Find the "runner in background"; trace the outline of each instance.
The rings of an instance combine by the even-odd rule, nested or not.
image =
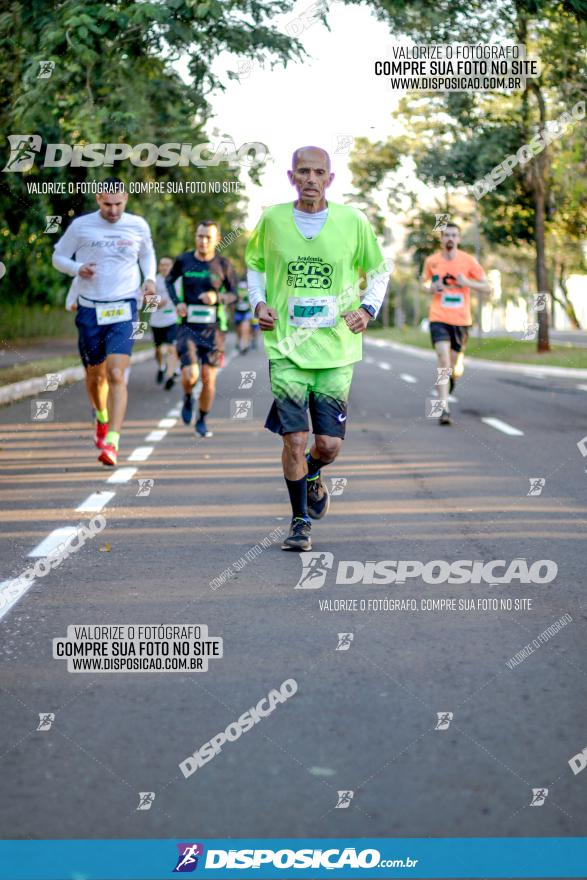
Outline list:
[[[444,402],[439,422],[442,426],[452,424],[449,408],[448,395],[453,391],[456,380],[462,376],[464,369],[464,353],[472,320],[470,294],[471,288],[487,295],[492,290],[481,266],[473,256],[459,249],[460,229],[456,223],[449,223],[440,233],[441,250],[426,258],[422,276],[422,283],[427,294],[432,294],[429,316],[431,339],[437,355],[437,371],[436,384],[439,398]]]
[[[86,386],[91,403],[96,413],[95,445],[100,449],[99,461],[112,467],[117,464],[119,440],[127,404],[125,373],[129,365],[137,323],[137,302],[141,297],[141,270],[144,278],[144,293],[148,300],[155,295],[156,260],[149,227],[144,218],[125,212],[128,196],[120,179],[110,177],[102,182],[101,190],[96,196],[99,210],[74,219],[54,247],[53,264],[56,269],[74,277],[68,297],[68,306],[76,305],[76,323],[82,360],[87,367]]]
[[[158,366],[156,378],[157,383],[162,384],[165,380],[165,389],[170,390],[175,382],[175,372],[178,362],[175,346],[177,331],[177,314],[175,306],[170,300],[165,283],[165,279],[172,267],[174,261],[169,257],[162,257],[159,261],[158,272],[155,280],[157,296],[151,306],[156,306],[150,314],[150,321],[155,347],[155,355]]]
[[[177,308],[181,321],[177,333],[177,352],[181,362],[184,399],[181,415],[186,426],[191,423],[194,405],[193,392],[201,371],[202,388],[199,400],[199,411],[195,426],[196,433],[202,437],[212,437],[212,432],[208,430],[206,419],[214,401],[217,368],[224,365],[224,348],[223,313],[218,314],[220,305],[236,299],[237,276],[230,260],[216,255],[216,248],[220,238],[220,231],[216,221],[206,220],[198,225],[195,237],[195,250],[182,253],[176,260],[165,280],[169,296]],[[183,286],[183,302],[180,302],[174,284],[181,277]]]
[[[238,298],[234,307],[234,317],[238,348],[241,355],[247,353],[251,344],[251,309],[248,297],[247,286],[246,282],[239,282],[237,292]]]

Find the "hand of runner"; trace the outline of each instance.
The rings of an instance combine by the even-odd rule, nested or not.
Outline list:
[[[468,286],[469,283],[468,280],[463,273],[459,273],[456,277],[456,282],[457,286],[463,287]]]
[[[81,266],[78,272],[79,276],[87,280],[89,280],[93,278],[96,272],[96,263],[86,263]]]
[[[262,331],[270,331],[274,329],[277,318],[277,311],[263,303],[259,303],[256,309],[255,314],[259,322],[259,326]]]
[[[179,302],[176,308],[177,314],[181,317],[186,317],[187,315],[187,306],[185,302]]]
[[[437,281],[431,283],[431,289],[433,293],[439,293],[443,291],[444,289],[444,285],[441,279]]]
[[[216,305],[218,301],[218,296],[216,292],[212,290],[203,293],[200,297],[200,302],[206,305]]]
[[[359,309],[358,309],[343,315],[345,321],[352,333],[361,333],[365,331],[369,322],[369,316],[365,309]]]

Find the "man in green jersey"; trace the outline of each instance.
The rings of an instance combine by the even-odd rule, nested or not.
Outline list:
[[[296,201],[270,207],[264,212],[249,241],[245,257],[248,268],[249,301],[264,336],[274,402],[265,424],[268,429],[283,436],[282,464],[293,512],[290,531],[282,546],[282,550],[311,550],[311,519],[321,519],[329,508],[329,493],[321,478],[321,468],[336,460],[345,434],[348,399],[354,364],[362,358],[362,333],[378,311],[386,291],[388,271],[370,223],[360,210],[326,201],[326,190],[333,180],[328,152],[315,146],[296,149],[288,177],[297,192]],[[306,450],[309,428],[308,409],[311,416],[315,443]],[[367,291],[361,302],[359,285],[362,272],[367,275]]]

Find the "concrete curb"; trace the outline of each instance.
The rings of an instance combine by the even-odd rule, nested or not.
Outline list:
[[[573,378],[587,380],[587,369],[547,366],[541,367],[536,365],[497,362],[470,357],[466,359],[467,369],[478,368],[482,369],[497,370],[539,377],[548,376],[573,379]],[[429,351],[412,346],[387,340],[365,338],[366,344],[379,348],[387,348],[407,353],[425,360],[436,361],[436,356],[433,350]]]
[[[41,377],[33,378],[1,387],[0,388],[0,405],[8,404],[27,397],[35,395],[45,390],[46,382],[46,373]],[[64,384],[70,384],[84,379],[85,373],[83,366],[71,367],[61,371],[59,375],[63,377]],[[154,358],[153,350],[139,351],[131,356],[131,365],[147,361]]]

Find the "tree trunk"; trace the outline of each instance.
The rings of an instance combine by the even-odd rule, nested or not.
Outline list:
[[[546,263],[544,182],[538,166],[533,174],[534,182],[535,230],[536,260],[536,273],[537,293],[550,293],[550,288]],[[548,308],[538,311],[538,329],[537,352],[545,352],[550,350],[549,335],[549,315]]]

